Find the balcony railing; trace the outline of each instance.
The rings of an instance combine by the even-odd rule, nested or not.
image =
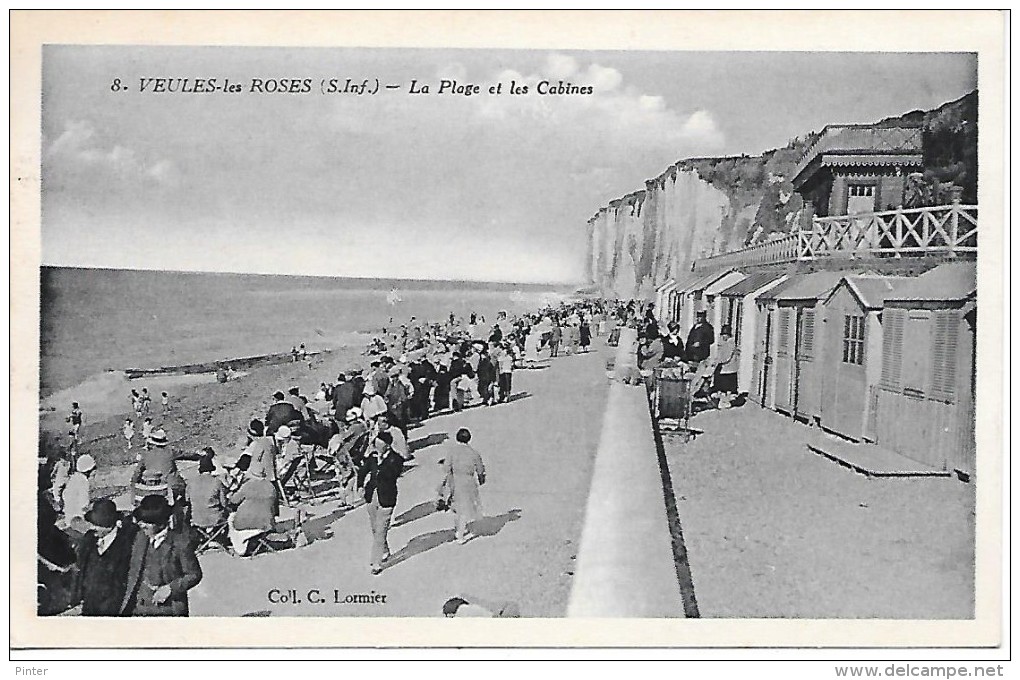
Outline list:
[[[886,257],[918,256],[932,254],[975,254],[977,250],[977,207],[954,203],[949,205],[829,217],[813,217],[811,229],[804,229],[782,238],[735,251],[697,260],[693,269],[698,272],[723,268],[786,263],[834,257],[855,257],[868,255]]]
[[[708,272],[714,269],[791,262],[799,259],[799,246],[800,242],[798,234],[791,234],[785,237],[752,246],[739,250],[699,259],[695,262],[694,271],[699,272]]]

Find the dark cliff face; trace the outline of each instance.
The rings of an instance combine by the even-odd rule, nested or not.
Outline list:
[[[696,259],[766,241],[793,232],[799,224],[809,219],[802,197],[793,190],[792,179],[795,167],[820,134],[813,132],[793,140],[787,146],[756,156],[684,159],[673,165],[659,176],[647,181],[644,189],[611,202],[589,220],[589,250],[586,263],[591,282],[606,295],[652,298],[655,288],[688,272]],[[964,187],[964,202],[976,202],[977,154],[977,91],[929,112],[917,111],[881,121],[877,124],[893,126],[906,122],[923,123],[925,176],[931,181],[951,182]]]

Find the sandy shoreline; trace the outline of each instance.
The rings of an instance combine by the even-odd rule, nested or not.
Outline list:
[[[136,434],[133,451],[126,451],[121,429],[125,418],[134,416],[129,399],[130,390],[147,387],[154,398],[151,415],[154,425],[165,430],[173,448],[179,456],[211,445],[220,454],[235,457],[247,423],[253,418],[262,418],[272,401],[273,392],[297,385],[307,397],[315,394],[320,383],[333,381],[339,372],[367,366],[368,360],[357,348],[347,347],[323,352],[303,362],[261,366],[225,383],[216,383],[214,375],[172,376],[141,380],[127,380],[126,376],[111,378],[109,390],[99,395],[105,402],[79,398],[85,413],[85,423],[81,431],[80,452],[94,455],[98,464],[92,494],[97,497],[118,493],[128,486],[122,472],[132,464],[141,445],[141,434]],[[71,405],[68,399],[66,404],[55,404],[55,411],[40,414],[40,437],[56,436],[61,444],[66,443],[66,417]],[[159,402],[159,392],[166,388],[171,396],[171,410],[164,413]],[[136,431],[140,431],[140,422],[136,419]]]

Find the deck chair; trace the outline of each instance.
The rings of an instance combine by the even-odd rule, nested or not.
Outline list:
[[[285,501],[290,505],[290,500],[305,494],[315,500],[316,498],[312,477],[312,464],[310,454],[302,451],[300,455],[293,458],[288,464],[284,472],[279,479],[279,487]]]
[[[299,509],[294,511],[294,518],[278,517],[275,523],[274,529],[250,539],[249,556],[255,556],[264,553],[275,553],[281,550],[298,547],[305,543],[303,525],[303,512]]]
[[[227,537],[228,523],[226,519],[216,525],[209,527],[204,527],[192,525],[193,530],[195,531],[198,539],[198,545],[196,549],[196,554],[200,554],[206,550],[212,548],[217,545],[225,550],[229,550],[229,541]]]

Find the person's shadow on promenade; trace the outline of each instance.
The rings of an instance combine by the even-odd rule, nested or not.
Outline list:
[[[411,522],[428,516],[436,511],[436,500],[429,500],[418,504],[400,514],[400,515],[394,518],[391,528],[402,526]]]
[[[428,447],[444,443],[451,436],[446,432],[439,432],[437,433],[431,433],[424,437],[412,441],[408,443],[409,451],[413,453]]]
[[[301,525],[310,544],[320,540],[325,540],[333,538],[332,524],[350,511],[350,508],[338,507],[328,514],[315,517],[307,520]]]
[[[456,537],[454,528],[450,528],[426,533],[413,538],[401,549],[395,553],[385,562],[384,569],[392,567],[447,543],[453,542]],[[497,516],[481,518],[472,524],[472,532],[480,538],[493,536],[497,534],[510,522],[520,519],[522,513],[521,509],[514,509]],[[407,512],[415,511],[418,506]]]

